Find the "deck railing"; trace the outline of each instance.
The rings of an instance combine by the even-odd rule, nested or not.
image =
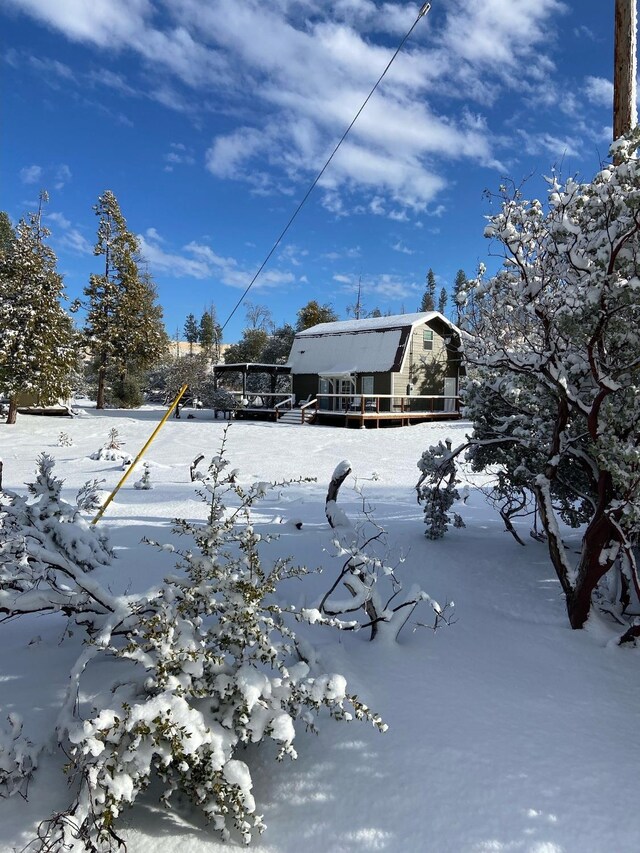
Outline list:
[[[359,413],[363,416],[369,414],[398,414],[427,412],[432,413],[459,413],[460,407],[460,397],[456,395],[406,395],[384,394],[351,394],[319,393],[317,397],[319,402],[319,411],[323,413],[335,413],[340,414]]]

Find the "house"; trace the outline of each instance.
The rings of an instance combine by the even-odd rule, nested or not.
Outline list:
[[[458,410],[457,399],[459,377],[464,372],[461,349],[462,332],[438,311],[426,312],[319,324],[296,334],[288,362],[291,369],[293,395],[299,400],[317,397],[319,421],[323,421],[322,415],[359,411],[365,417],[375,414],[408,422],[437,414],[455,416]]]

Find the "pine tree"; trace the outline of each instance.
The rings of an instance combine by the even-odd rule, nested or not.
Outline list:
[[[193,313],[191,313],[187,316],[184,328],[185,339],[189,344],[189,354],[193,356],[193,344],[198,342],[199,338],[199,326]]]
[[[442,287],[439,297],[438,304],[438,311],[444,315],[446,310],[446,306],[448,301],[448,295],[445,287]]]
[[[455,278],[453,290],[453,300],[455,304],[457,313],[456,322],[460,325],[462,306],[461,300],[463,291],[464,291],[468,281],[464,270],[459,269]]]
[[[422,312],[429,312],[435,310],[435,302],[436,282],[435,275],[432,269],[430,267],[426,277],[426,288],[419,309]]]
[[[87,299],[87,318],[84,331],[88,346],[96,362],[98,385],[96,408],[101,409],[105,406],[106,381],[108,371],[113,373],[115,379],[124,386],[128,374],[149,367],[161,359],[169,344],[162,322],[162,310],[156,303],[155,286],[148,275],[141,275],[138,266],[139,245],[135,235],[129,231],[114,194],[108,190],[99,199],[94,209],[99,219],[95,256],[104,256],[104,273],[91,275],[89,284],[84,292]]]
[[[57,258],[44,241],[50,233],[42,224],[42,205],[49,199],[44,191],[40,196],[39,211],[18,224],[14,239],[8,249],[0,251],[0,372],[0,389],[10,400],[7,424],[12,424],[16,421],[18,393],[36,393],[39,403],[48,404],[70,393],[71,372],[76,363],[76,336],[70,316],[62,309],[61,300],[64,296],[62,277],[56,271]]]
[[[5,254],[9,251],[15,238],[15,233],[8,214],[4,211],[0,211],[0,253]]]
[[[212,318],[209,312],[205,311],[201,318],[199,326],[199,342],[201,345],[203,354],[209,357],[213,348],[214,342],[214,326]]]

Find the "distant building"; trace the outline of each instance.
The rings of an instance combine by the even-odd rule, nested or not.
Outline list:
[[[319,324],[296,334],[289,358],[294,394],[300,400],[318,396],[319,412],[339,412],[354,406],[354,396],[378,395],[377,409],[390,412],[399,406],[413,412],[426,411],[456,412],[459,379],[463,371],[460,330],[438,311]]]

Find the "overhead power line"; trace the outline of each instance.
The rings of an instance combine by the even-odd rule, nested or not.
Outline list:
[[[331,162],[362,112],[373,95],[420,20],[428,13],[432,4],[428,2],[422,5],[414,22],[399,44],[391,58],[352,120],[344,132],[320,171],[315,178],[271,248],[222,326],[220,331],[223,331],[238,309],[281,242]]]

